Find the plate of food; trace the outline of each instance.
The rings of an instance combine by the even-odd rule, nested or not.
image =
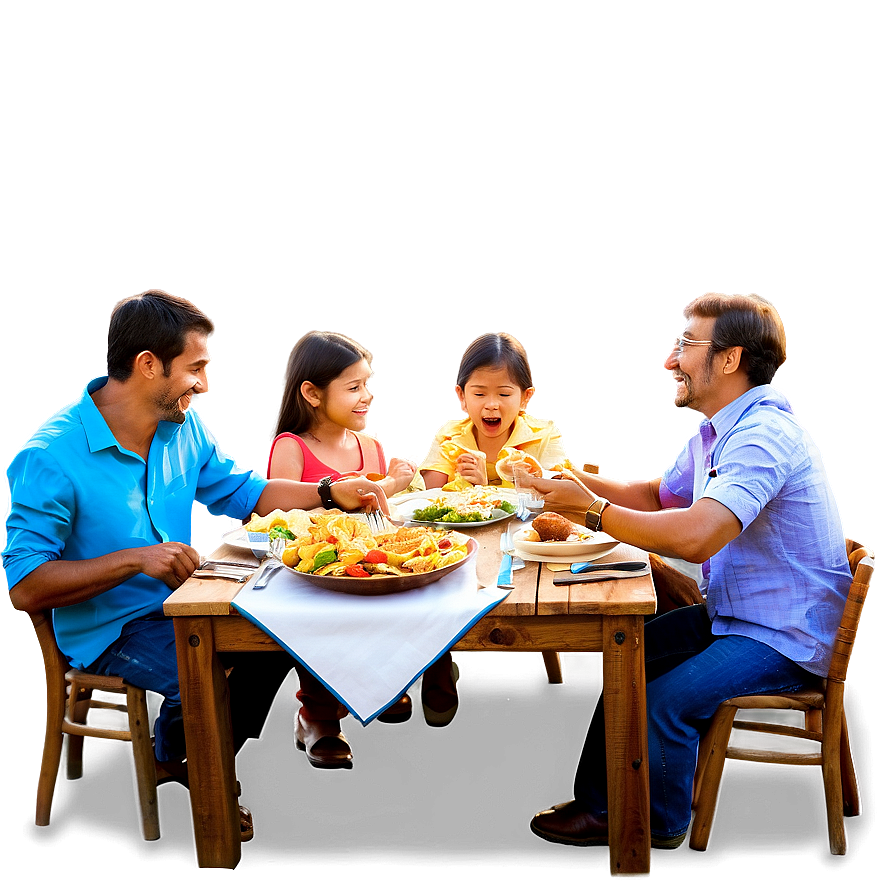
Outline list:
[[[608,552],[618,545],[619,541],[602,532],[595,532],[584,527],[573,523],[561,515],[551,512],[538,514],[530,523],[515,532],[513,538],[515,547],[521,552],[538,558],[551,559],[571,557],[581,555]]]
[[[270,528],[272,551],[288,572],[321,588],[359,595],[383,595],[414,589],[436,581],[456,570],[476,555],[478,543],[464,534],[425,527],[399,527],[384,531],[373,531],[361,516],[335,511],[308,514],[309,526],[289,539],[281,531],[281,525],[274,519]]]
[[[517,495],[513,490],[491,486],[472,486],[460,491],[445,491],[441,489],[432,489],[403,496],[402,500],[392,502],[396,517],[406,524],[433,526],[455,529],[488,525],[512,516],[517,511]]]

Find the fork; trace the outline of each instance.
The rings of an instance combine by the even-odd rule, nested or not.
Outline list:
[[[249,570],[253,570],[257,569],[259,564],[246,563],[237,561],[222,560],[218,560],[211,558],[202,558],[199,569],[204,570],[212,569]]]
[[[378,509],[366,512],[368,524],[372,531],[379,532],[385,532],[387,527],[383,513]]]

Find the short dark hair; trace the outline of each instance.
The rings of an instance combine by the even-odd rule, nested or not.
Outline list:
[[[786,359],[786,340],[784,328],[779,314],[772,304],[758,295],[726,295],[718,293],[708,293],[688,303],[684,310],[685,317],[697,316],[714,319],[711,352],[715,354],[739,345],[743,349],[742,360],[749,380],[753,386],[764,385],[770,383],[778,369]]]
[[[460,363],[457,378],[457,385],[463,390],[475,370],[482,368],[495,368],[506,367],[516,385],[524,392],[533,386],[531,372],[526,351],[520,342],[514,337],[505,332],[484,334],[473,341],[465,351]]]
[[[372,363],[372,354],[356,341],[340,333],[325,331],[309,331],[295,344],[288,359],[283,396],[276,426],[275,435],[287,432],[295,434],[307,432],[317,418],[315,408],[310,405],[301,393],[302,383],[308,381],[323,391],[349,367],[361,360]]]
[[[161,361],[166,375],[170,372],[171,362],[184,351],[187,335],[196,330],[210,335],[214,328],[210,319],[191,303],[184,299],[159,290],[152,290],[121,300],[113,309],[108,333],[107,370],[110,378],[122,382],[128,380],[132,372],[134,359],[143,351],[149,351]]]

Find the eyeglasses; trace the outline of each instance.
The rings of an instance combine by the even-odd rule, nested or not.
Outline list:
[[[686,346],[712,345],[713,344],[712,340],[693,340],[683,336],[679,336],[675,341],[675,348],[672,350],[679,355]]]

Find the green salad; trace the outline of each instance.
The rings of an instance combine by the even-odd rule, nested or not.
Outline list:
[[[419,521],[450,523],[484,522],[492,518],[492,508],[481,510],[467,510],[463,508],[451,506],[440,499],[425,507],[414,511],[413,518]],[[517,508],[508,501],[500,501],[493,509],[502,511],[506,514],[512,514]]]

